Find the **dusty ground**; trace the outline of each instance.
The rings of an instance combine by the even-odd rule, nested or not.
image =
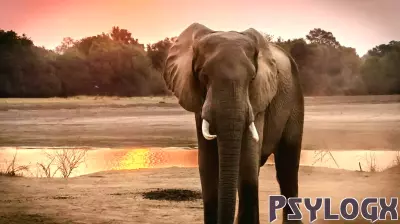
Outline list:
[[[179,106],[174,98],[94,98],[83,97],[68,99],[0,99],[0,146],[80,146],[103,147],[132,147],[155,146],[165,147],[172,146],[193,146],[197,145],[194,127],[194,115],[184,110]],[[337,149],[392,149],[397,150],[400,143],[400,96],[379,96],[359,97],[306,97],[306,106],[304,139],[303,144],[305,148],[311,147]]]
[[[146,200],[141,196],[141,192],[157,188],[181,188],[199,190],[200,186],[197,168],[169,168],[122,171],[109,171],[66,179],[13,178],[0,176],[0,223],[36,223],[202,223],[202,204],[200,200],[192,202],[174,202]],[[121,99],[105,98],[85,98],[63,99],[1,99],[0,104],[0,146],[94,146],[123,147],[146,146],[189,146],[196,145],[194,130],[193,115],[181,109],[172,98]],[[380,97],[346,97],[306,98],[306,118],[304,140],[305,149],[310,146],[317,148],[350,149],[387,149],[398,150],[400,145],[400,96],[382,96]],[[299,175],[300,196],[308,196],[314,198],[318,196],[332,197],[333,211],[337,212],[338,205],[341,199],[350,196],[359,199],[367,196],[400,197],[400,170],[395,168],[379,173],[367,173],[321,168],[301,167]],[[260,201],[261,223],[267,223],[267,203],[268,195],[279,193],[273,166],[264,166],[260,176]],[[302,206],[304,217],[309,217]],[[359,219],[352,223],[363,223]]]
[[[39,223],[116,223],[147,223],[151,224],[202,223],[202,204],[201,200],[190,202],[155,201],[142,198],[142,192],[157,188],[181,188],[195,190],[200,190],[199,176],[197,168],[169,168],[165,169],[151,169],[132,171],[113,171],[97,173],[69,179],[37,179],[0,177],[0,223],[16,223],[20,224]],[[336,214],[341,199],[351,196],[360,201],[362,197],[372,196],[387,197],[400,197],[400,169],[395,169],[373,174],[321,168],[301,167],[300,172],[300,195],[314,198],[320,196],[331,197],[333,210]],[[260,177],[260,211],[261,223],[268,223],[268,195],[280,193],[275,177],[274,166],[267,166],[262,169]],[[304,216],[308,221],[308,214],[301,205]],[[358,219],[355,223],[368,223]],[[321,220],[314,223],[325,223]],[[386,221],[385,223],[398,223]]]

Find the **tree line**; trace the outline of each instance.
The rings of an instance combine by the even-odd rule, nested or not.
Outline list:
[[[0,97],[65,97],[79,95],[136,96],[165,95],[170,94],[165,85],[161,75],[168,50],[175,38],[166,38],[155,43],[144,45],[134,38],[128,30],[114,26],[110,32],[75,40],[69,37],[64,38],[60,45],[54,50],[36,46],[25,34],[20,35],[13,31],[0,30]],[[305,95],[356,95],[379,94],[400,94],[400,41],[393,41],[376,46],[369,50],[367,54],[361,57],[357,54],[354,48],[343,46],[339,43],[331,32],[317,28],[312,30],[303,38],[285,40],[280,37],[276,38],[272,35],[265,34],[266,38],[282,47],[294,57],[299,67],[301,81]]]

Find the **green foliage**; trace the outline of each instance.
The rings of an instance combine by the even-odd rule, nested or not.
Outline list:
[[[119,42],[126,44],[140,45],[140,47],[144,49],[144,45],[140,44],[138,40],[139,39],[136,39],[132,38],[131,33],[125,29],[121,29],[117,26],[114,26],[111,31],[110,36],[114,41]]]
[[[400,41],[391,41],[387,44],[382,44],[373,48],[374,49],[369,50],[368,53],[369,56],[375,56],[382,57],[391,52],[399,52],[400,50]]]
[[[70,48],[74,46],[76,43],[77,42],[70,37],[65,37],[60,45],[56,47],[55,51],[60,54],[64,53],[66,51]]]
[[[142,96],[155,95],[164,95],[169,93],[162,78],[162,74],[168,50],[176,38],[166,38],[153,44],[147,44],[146,48],[127,30],[114,26],[109,33],[104,33],[75,40],[69,37],[64,38],[59,46],[53,51],[35,46],[31,40],[24,35],[20,36],[13,31],[0,30],[0,97],[50,97],[57,96],[90,95]],[[300,79],[305,95],[343,95],[366,94],[400,94],[400,41],[394,41],[374,47],[361,59],[353,48],[342,46],[336,39],[332,33],[319,28],[312,30],[303,38],[285,40],[280,37],[275,39],[273,35],[263,34],[268,41],[272,42],[289,52],[298,65],[300,72]]]
[[[132,38],[127,30],[114,27],[110,34],[101,34],[84,38],[80,40],[74,40],[68,37],[63,39],[61,45],[57,47],[55,52],[27,44],[30,40],[23,36],[9,35],[14,38],[4,38],[0,37],[1,43],[9,48],[0,52],[0,83],[0,97],[42,97],[84,95],[104,95],[135,96],[158,95],[166,93],[165,85],[159,72],[153,67],[152,62],[144,50],[144,45],[140,44],[137,39]],[[9,45],[17,45],[19,48],[10,48]]]
[[[45,97],[57,95],[60,90],[60,81],[56,75],[54,69],[50,66],[49,62],[54,56],[53,52],[34,46],[31,40],[28,39],[25,35],[21,36],[16,35],[16,33],[12,31],[5,32],[1,30],[0,31],[0,97],[18,97],[22,96],[27,97]]]
[[[306,39],[311,43],[315,44],[326,45],[336,48],[340,47],[340,45],[338,41],[336,39],[331,32],[326,31],[320,28],[316,28],[312,30],[311,30],[307,36],[306,34]]]
[[[308,43],[302,38],[287,40],[278,39],[275,43],[290,53],[298,65],[300,72],[300,79],[305,95],[337,95],[360,94],[362,93],[362,82],[359,78],[359,68],[361,61],[354,48],[341,47],[339,44],[327,44],[330,43],[334,43],[335,38],[331,35],[317,35],[316,32],[310,31],[311,35],[306,39],[312,39],[311,43]],[[332,41],[327,41],[313,40],[320,36],[328,36]],[[328,33],[322,30],[316,30],[323,34]]]
[[[363,79],[364,80],[369,94],[400,94],[400,41],[392,41],[387,44],[382,44],[370,50],[363,60],[365,60],[360,69]]]
[[[17,47],[27,46],[31,46],[34,44],[33,43],[29,38],[28,39],[24,33],[22,36],[20,36],[15,32],[11,30],[9,31],[0,30],[0,49],[4,50],[4,48]]]
[[[148,44],[147,47],[147,54],[148,56],[151,60],[153,65],[157,70],[162,71],[164,64],[168,54],[168,51],[176,37],[172,38],[166,38],[154,44]]]
[[[371,49],[363,59],[358,56],[354,48],[341,46],[332,33],[319,29],[312,29],[306,37],[309,43],[302,39],[286,40],[278,39],[275,43],[288,51],[297,62],[300,72],[303,89],[306,95],[344,95],[367,94],[400,94],[400,63],[400,46],[399,41],[392,41],[388,44],[382,44]]]

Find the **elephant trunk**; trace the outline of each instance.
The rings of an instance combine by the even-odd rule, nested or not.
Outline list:
[[[241,146],[243,133],[245,125],[245,116],[236,116],[241,112],[238,110],[227,112],[223,121],[217,123],[217,128],[218,138],[217,138],[219,154],[219,180],[218,193],[219,197],[218,204],[218,223],[223,224],[221,223],[231,224],[234,220],[236,201],[236,194],[238,183]]]
[[[243,99],[244,94],[240,94],[236,91],[225,91],[220,95],[225,95],[224,97],[220,96],[216,98],[225,100],[218,100],[218,106],[214,110],[214,116],[215,131],[217,135],[217,139],[219,159],[218,207],[218,224],[232,224],[234,221],[236,201],[236,196],[239,176],[240,156],[243,135],[248,123],[248,106]]]

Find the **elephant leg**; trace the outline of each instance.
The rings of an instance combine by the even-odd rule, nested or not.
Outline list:
[[[203,202],[204,220],[204,224],[216,224],[218,219],[217,220],[218,204],[218,176],[219,172],[218,159],[218,149],[216,140],[212,140],[210,141],[205,139],[202,133],[201,126],[202,120],[200,114],[196,114],[196,124],[198,143],[198,161],[200,178],[201,182]]]
[[[292,197],[298,197],[298,174],[302,140],[303,126],[303,114],[301,111],[300,115],[292,113],[289,118],[275,154],[275,165],[277,174],[277,178],[280,188],[281,194],[287,198]],[[287,221],[287,213],[294,213],[287,204],[283,210],[283,219],[286,224]],[[301,221],[294,221],[294,223],[301,223]]]
[[[258,175],[259,171],[258,156],[256,160],[256,153],[249,153],[249,155],[241,155],[241,162],[246,160],[246,165],[241,165],[240,170],[239,187],[238,191],[239,195],[239,202],[238,215],[237,219],[239,224],[259,224],[259,199],[258,190],[259,192]]]
[[[260,137],[260,142],[255,142],[252,138],[249,132],[246,138],[243,139],[240,162],[239,181],[239,205],[238,212],[237,223],[242,224],[259,224],[259,188],[259,179],[258,181],[259,173],[259,167],[260,169],[259,161],[261,150],[260,150],[262,142],[263,131],[264,117],[264,112],[256,116],[255,123],[257,129]]]
[[[275,152],[278,147],[281,138],[284,131],[285,125],[290,115],[292,104],[282,103],[288,101],[286,94],[279,93],[272,101],[265,112],[263,132],[264,133],[260,159],[260,167],[264,166],[268,159],[271,154]]]

